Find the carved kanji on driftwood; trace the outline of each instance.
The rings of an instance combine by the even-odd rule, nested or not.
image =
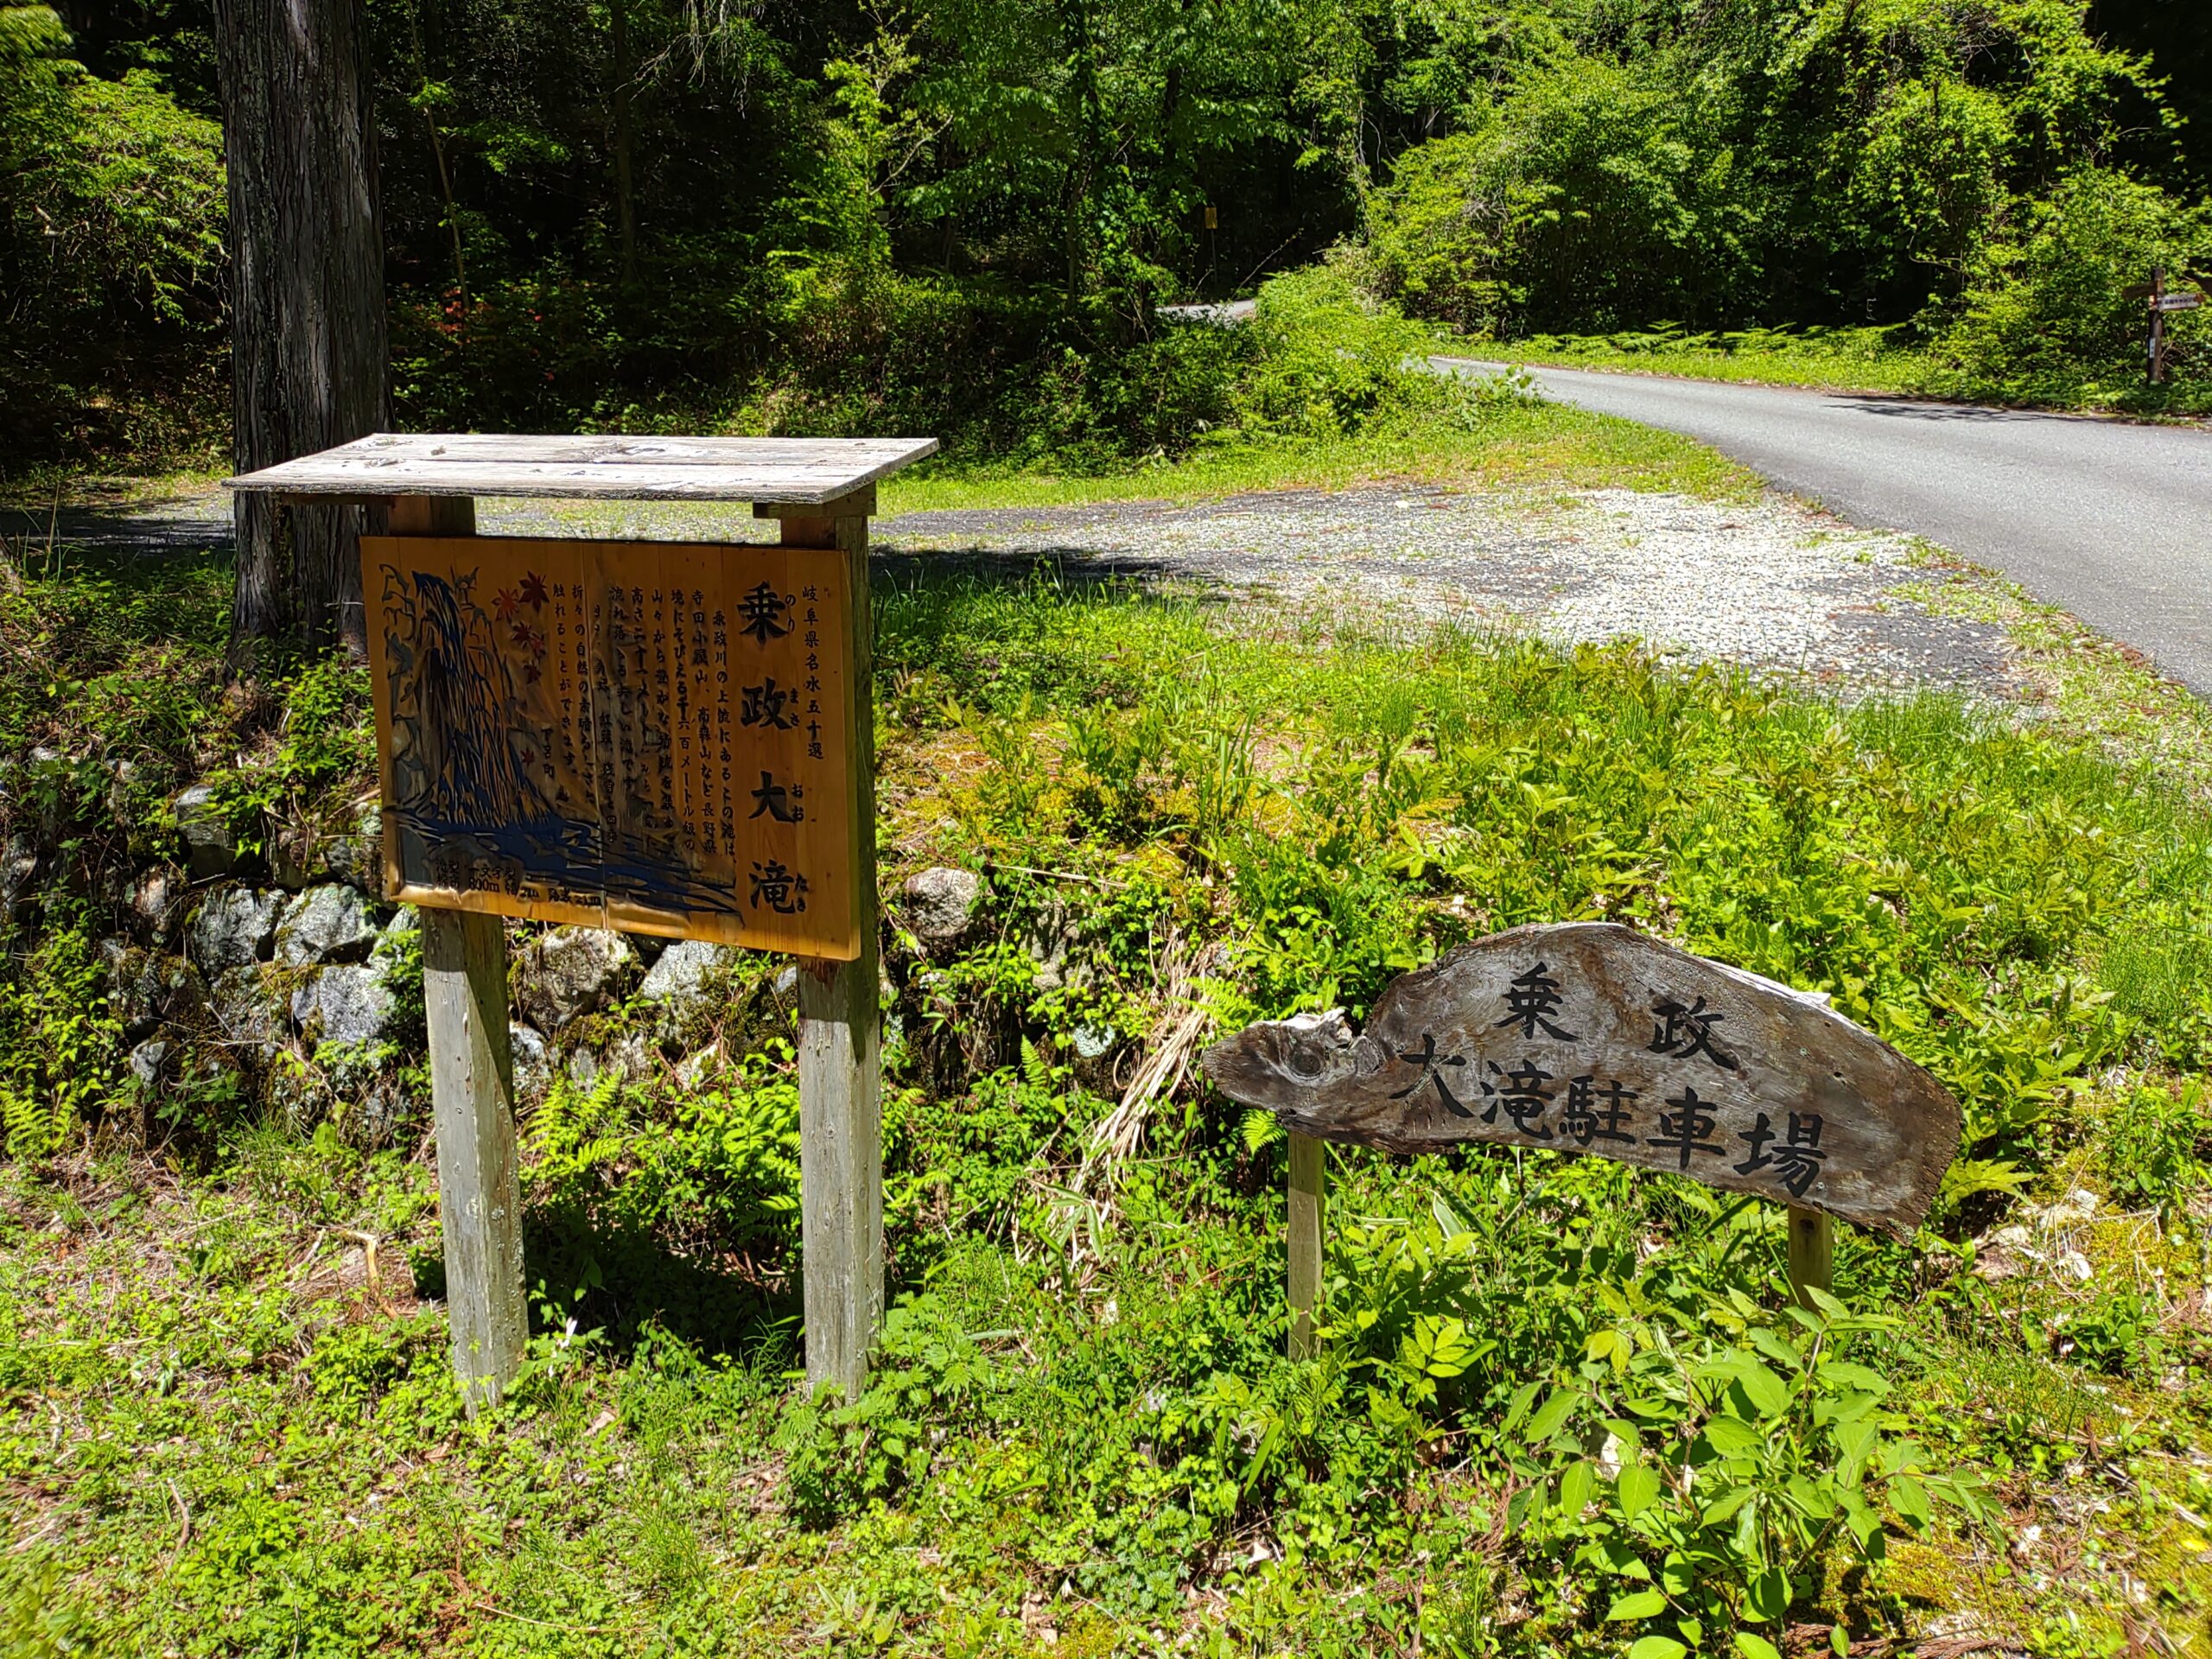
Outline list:
[[[1273,1111],[1290,1131],[1409,1153],[1472,1141],[1599,1155],[1821,1211],[1905,1239],[1919,1226],[1958,1147],[1961,1120],[1956,1102],[1929,1074],[1808,994],[1685,953],[1616,924],[1529,926],[1474,942],[1386,988],[1358,1035],[1340,1012],[1256,1024],[1206,1052],[1203,1065],[1225,1095]]]

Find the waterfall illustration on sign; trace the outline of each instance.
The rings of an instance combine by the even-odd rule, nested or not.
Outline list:
[[[666,714],[640,686],[610,687],[601,677],[611,652],[601,636],[600,582],[583,553],[547,550],[543,563],[503,584],[476,566],[435,570],[383,566],[380,605],[391,728],[391,801],[400,872],[406,885],[515,894],[589,906],[611,899],[668,912],[734,912],[737,901],[730,883],[690,868],[681,840],[635,809],[636,779],[595,763],[596,735],[620,728],[626,774],[633,755],[658,753],[669,744]]]

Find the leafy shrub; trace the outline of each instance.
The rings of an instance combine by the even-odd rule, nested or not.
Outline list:
[[[219,343],[226,193],[217,124],[179,106],[150,73],[137,69],[112,82],[91,76],[66,55],[70,42],[54,11],[42,4],[0,7],[0,362],[11,388],[3,418],[12,459],[79,457],[98,448],[135,441],[148,458],[204,442],[221,388],[212,372]]]
[[[311,788],[366,778],[374,760],[374,729],[368,717],[370,696],[366,666],[334,655],[304,667],[282,689],[285,707],[277,771],[284,776]]]
[[[696,1335],[727,1338],[757,1317],[762,1299],[783,1284],[798,1237],[799,1102],[787,1044],[748,1058],[733,1077],[695,1091],[626,1084],[611,1073],[588,1088],[558,1079],[530,1122],[524,1192],[550,1306],[632,1336],[659,1319]]]
[[[1410,410],[1434,407],[1443,400],[1441,387],[1425,365],[1432,343],[1429,332],[1362,291],[1339,264],[1325,263],[1273,278],[1261,287],[1253,323],[1253,359],[1237,389],[1236,404],[1248,429],[1262,435],[1330,436],[1352,433]]]
[[[2137,1291],[2112,1291],[2101,1294],[2087,1305],[2068,1310],[2049,1321],[2049,1341],[2054,1356],[2117,1377],[2153,1377],[2164,1357],[2164,1344],[2158,1332],[2158,1309]]]
[[[1932,384],[1955,395],[2015,401],[2111,403],[2137,397],[2145,379],[2146,311],[2142,299],[2126,297],[2128,288],[2148,283],[2153,265],[2164,266],[2171,285],[2187,286],[2187,273],[2212,267],[2212,210],[2177,201],[2157,188],[2104,168],[2082,167],[2067,175],[2048,198],[2025,205],[2018,238],[1991,245],[1979,265],[1961,315],[1938,341],[1937,356],[1950,359]],[[2201,311],[2165,318],[2177,379],[2212,384],[2212,321]]]
[[[810,1525],[824,1525],[925,1476],[938,1443],[961,1424],[975,1401],[995,1385],[991,1365],[942,1300],[925,1294],[904,1300],[887,1313],[874,1353],[868,1382],[858,1401],[838,1402],[833,1390],[791,1408],[778,1440],[786,1454],[785,1491],[792,1512]]]
[[[2206,1185],[2207,1173],[2201,1151],[2207,1135],[2202,1079],[2191,1077],[2178,1091],[2154,1084],[2139,1085],[2123,1102],[2105,1127],[2100,1152],[2113,1202],[2126,1209],[2156,1209],[2163,1214],[2175,1211]]]
[[[795,1236],[798,1187],[798,1094],[786,1045],[779,1054],[753,1056],[737,1078],[725,1086],[674,1095],[624,1084],[610,1073],[586,1090],[558,1079],[531,1122],[532,1198],[543,1205],[578,1206],[606,1227],[657,1230],[666,1237],[726,1250],[786,1244]]]
[[[1891,1327],[1893,1320],[1850,1314],[1834,1299],[1815,1293],[1819,1311],[1789,1310],[1796,1329],[1767,1324],[1754,1304],[1738,1301],[1736,1341],[1669,1331],[1635,1310],[1632,1295],[1598,1291],[1617,1323],[1592,1333],[1580,1378],[1549,1392],[1532,1382],[1516,1393],[1502,1427],[1525,1484],[1511,1502],[1546,1548],[1593,1580],[1606,1622],[1662,1635],[1667,1656],[1704,1644],[1704,1632],[1780,1624],[1794,1602],[1816,1586],[1819,1553],[1840,1538],[1868,1561],[1882,1559],[1886,1514],[1918,1530],[1929,1524],[1932,1498],[1973,1519],[1995,1513],[1974,1481],[1928,1469],[1925,1452],[1904,1434],[1908,1420],[1883,1404],[1890,1385],[1878,1371],[1843,1357],[1851,1335]],[[1738,1642],[1745,1656],[1764,1656],[1780,1647]]]

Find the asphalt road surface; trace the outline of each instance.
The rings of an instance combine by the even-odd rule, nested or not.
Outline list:
[[[1539,367],[1531,372],[1553,399],[1689,435],[1859,525],[1914,533],[2005,575],[2107,635],[2146,652],[2161,670],[2202,696],[2212,696],[2212,431],[1926,402],[1905,398]],[[1438,366],[1482,373],[1499,365],[1440,359]]]

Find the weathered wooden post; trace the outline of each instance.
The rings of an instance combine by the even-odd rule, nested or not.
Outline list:
[[[874,848],[871,605],[868,581],[868,520],[874,507],[872,487],[861,495],[800,515],[784,508],[755,506],[756,514],[780,517],[782,545],[825,550],[842,561],[850,599],[847,617],[849,659],[854,666],[844,746],[848,758],[851,898],[859,953],[849,961],[815,959],[800,963],[798,1061],[801,1103],[802,1221],[807,1376],[810,1385],[834,1382],[848,1400],[857,1398],[864,1382],[868,1347],[882,1311],[880,967]]]
[[[472,1411],[499,1396],[519,1366],[526,1326],[502,917],[574,922],[781,951],[800,957],[800,1080],[807,1376],[857,1394],[882,1304],[880,1065],[868,534],[875,481],[935,449],[935,442],[379,435],[229,481],[238,490],[391,505],[391,535],[363,538],[364,590],[378,728],[387,899],[420,906],[454,1360]],[[643,543],[475,536],[474,498],[485,495],[746,502],[784,524],[775,543]]]
[[[442,1229],[446,1258],[451,1359],[470,1414],[498,1399],[519,1367],[528,1331],[523,1269],[518,1156],[513,1113],[508,985],[503,919],[495,915],[422,907],[424,999],[440,1179]],[[474,535],[474,502],[467,497],[410,495],[393,500],[388,524],[392,534],[462,537]]]
[[[1314,1331],[1320,1309],[1325,1236],[1325,1148],[1321,1140],[1294,1131],[1288,1135],[1287,1256],[1288,1300],[1293,1319],[1287,1351],[1294,1360],[1313,1357],[1320,1350]]]
[[[1675,949],[1616,924],[1529,926],[1473,942],[1384,988],[1362,1034],[1338,1011],[1256,1024],[1206,1051],[1202,1065],[1228,1097],[1272,1110],[1292,1137],[1290,1275],[1294,1353],[1308,1351],[1320,1256],[1319,1147],[1311,1137],[1411,1153],[1470,1141],[1594,1154],[1773,1199],[1789,1206],[1789,1282],[1801,1304],[1831,1284],[1834,1215],[1907,1239],[1923,1217],[1959,1146],[1958,1104],[1929,1074],[1813,996]]]
[[[1795,1300],[1810,1311],[1815,1306],[1808,1291],[1832,1292],[1834,1237],[1833,1219],[1823,1212],[1792,1205],[1788,1211],[1788,1276]]]

